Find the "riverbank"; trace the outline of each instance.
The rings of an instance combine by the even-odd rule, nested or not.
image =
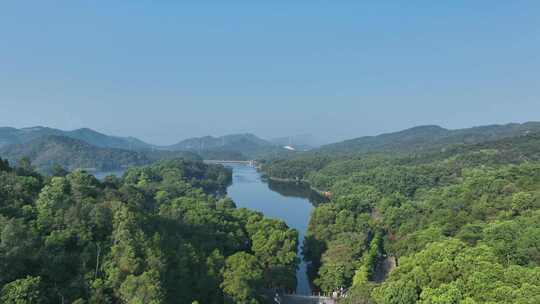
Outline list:
[[[242,164],[231,164],[227,166],[233,169],[233,182],[227,190],[228,195],[235,203],[240,208],[246,208],[260,212],[265,215],[265,217],[277,219],[284,221],[289,227],[297,230],[299,234],[299,242],[297,250],[298,257],[301,262],[296,275],[298,285],[297,286],[296,294],[305,295],[311,295],[312,291],[310,281],[307,274],[307,265],[304,259],[301,247],[308,228],[310,216],[315,205],[310,202],[309,194],[302,190],[295,191],[291,189],[274,188],[262,178],[261,173],[253,167]]]
[[[262,172],[262,176],[266,179],[277,182],[296,184],[303,184],[308,186],[311,190],[324,197],[328,199],[331,199],[332,195],[333,194],[329,191],[322,190],[312,186],[308,181],[301,179],[300,179],[278,178],[269,176]]]

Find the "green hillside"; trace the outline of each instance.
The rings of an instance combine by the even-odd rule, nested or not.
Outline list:
[[[270,288],[295,289],[296,281],[298,232],[288,228],[284,222],[266,218],[259,213],[245,209],[237,209],[232,201],[221,196],[232,180],[231,171],[221,166],[178,160],[160,162],[148,167],[128,169],[123,178],[109,177],[102,182],[82,171],[76,171],[61,177],[44,177],[26,167],[9,167],[0,158],[0,303],[172,303],[188,304],[197,303],[265,303],[264,292]]]
[[[348,291],[347,298],[341,302],[351,304],[364,303],[391,304],[414,303],[535,303],[540,301],[540,214],[540,133],[529,133],[520,125],[514,125],[512,133],[506,127],[494,135],[486,136],[486,130],[493,131],[492,127],[480,128],[478,137],[469,144],[460,141],[472,130],[464,131],[443,145],[438,138],[447,131],[432,127],[411,131],[418,142],[436,143],[437,149],[415,149],[407,153],[395,150],[369,153],[359,149],[356,153],[307,153],[293,158],[269,161],[262,168],[268,176],[294,180],[302,180],[319,189],[329,191],[331,198],[329,203],[318,205],[312,212],[303,251],[310,264],[310,274],[316,289],[326,293],[345,287]],[[513,133],[526,135],[509,137]]]
[[[471,144],[524,135],[531,133],[540,132],[540,122],[529,122],[520,124],[493,125],[454,130],[450,130],[437,126],[421,126],[397,132],[384,134],[375,136],[362,137],[324,146],[318,152],[339,153],[359,153],[382,152],[399,152],[403,153],[441,148],[451,145],[462,144]]]
[[[89,144],[83,141],[61,136],[45,136],[30,141],[26,143],[7,146],[0,149],[0,157],[7,159],[14,164],[22,158],[28,158],[34,166],[45,172],[52,168],[55,165],[59,165],[69,170],[81,168],[87,169],[93,171],[109,171],[132,166],[150,164],[150,159],[143,153],[118,149],[97,147]]]
[[[62,136],[84,141],[92,145],[99,147],[124,149],[129,150],[148,149],[153,146],[133,137],[125,137],[109,136],[87,128],[84,128],[71,131],[65,131],[52,128],[37,126],[39,127],[34,127],[18,129],[15,128],[5,127],[0,128],[0,147],[1,147],[13,144],[23,144],[42,137],[49,136]]]
[[[164,147],[165,149],[179,151],[189,151],[197,153],[206,159],[241,160],[253,159],[275,155],[286,152],[286,150],[279,146],[262,139],[252,134],[234,134],[220,137],[215,137],[209,136],[197,138],[192,138],[184,140],[172,146]]]

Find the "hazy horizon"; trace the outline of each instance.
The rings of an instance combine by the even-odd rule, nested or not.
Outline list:
[[[0,30],[3,40],[0,57],[0,106],[4,112],[0,117],[0,125],[20,128],[40,125],[67,130],[87,127],[109,135],[136,137],[156,145],[173,144],[183,139],[208,135],[217,136],[238,133],[251,133],[266,139],[309,133],[325,143],[364,136],[397,131],[420,125],[438,125],[451,129],[539,120],[540,106],[540,38],[539,3],[534,1],[493,2],[489,1],[411,4],[407,1],[335,4],[329,1],[286,3],[251,3],[240,1],[212,4],[201,3],[104,1],[91,2],[55,1],[54,4],[37,1],[29,11],[27,3],[16,2],[0,4]]]
[[[124,134],[122,135],[109,133],[89,127],[84,127],[72,129],[63,129],[44,125],[40,125],[17,127],[0,125],[0,128],[5,127],[13,127],[19,129],[29,129],[39,127],[52,128],[64,131],[72,131],[86,128],[109,136],[124,137],[133,137],[155,146],[164,146],[173,145],[187,139],[204,137],[208,136],[213,137],[220,137],[229,135],[246,134],[252,134],[260,138],[267,140],[275,140],[287,137],[313,137],[313,140],[319,142],[316,144],[322,145],[329,144],[356,138],[374,136],[380,135],[388,133],[393,133],[417,127],[428,126],[438,126],[450,130],[463,129],[493,125],[503,125],[515,123],[520,124],[531,122],[540,122],[531,120],[529,121],[514,121],[503,123],[496,123],[481,125],[474,125],[455,128],[449,128],[438,124],[422,125],[416,125],[394,130],[372,134],[364,134],[352,137],[340,138],[333,140],[325,140],[321,138],[317,138],[315,134],[295,134],[273,137],[265,137],[250,131],[221,134],[208,134],[197,136],[184,137],[172,142],[161,143],[157,143],[145,140],[141,137],[134,134]]]

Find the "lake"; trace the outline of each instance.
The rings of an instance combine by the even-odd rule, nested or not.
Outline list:
[[[227,166],[233,168],[233,183],[228,189],[228,196],[234,200],[237,206],[246,208],[261,212],[267,217],[280,219],[286,222],[289,227],[296,229],[299,233],[299,244],[302,244],[308,226],[311,210],[315,207],[310,203],[309,196],[313,195],[312,191],[302,187],[295,187],[289,184],[289,188],[283,183],[270,183],[263,181],[260,174],[255,168],[245,165],[232,164]],[[306,295],[311,295],[311,290],[307,274],[307,266],[302,256],[301,250],[299,245],[298,254],[302,261],[297,273],[297,294]]]

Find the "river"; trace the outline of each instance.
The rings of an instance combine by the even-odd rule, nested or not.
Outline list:
[[[300,295],[311,295],[311,289],[307,273],[307,267],[302,255],[301,248],[308,225],[311,211],[314,207],[312,203],[319,203],[325,200],[307,186],[297,185],[289,183],[263,181],[259,172],[253,167],[242,164],[226,164],[226,166],[232,168],[233,172],[233,183],[227,190],[229,198],[230,196],[239,208],[246,208],[261,212],[267,217],[283,220],[290,227],[296,229],[299,233],[299,244],[298,253],[301,263],[297,272],[297,289],[296,293]],[[93,174],[99,179],[102,179],[108,175],[122,176],[124,170],[119,170],[110,172],[98,172]]]
[[[97,179],[102,180],[106,177],[110,175],[116,176],[121,178],[125,171],[125,169],[118,169],[120,170],[110,171],[99,171],[92,173]]]
[[[261,212],[266,216],[272,218],[280,219],[286,222],[289,227],[296,229],[299,233],[299,244],[302,244],[308,225],[311,211],[314,207],[308,198],[310,192],[303,188],[297,189],[293,187],[288,188],[283,185],[270,184],[262,180],[261,176],[255,168],[245,165],[232,164],[227,166],[233,168],[233,183],[228,189],[228,196],[234,200],[237,206],[246,208]],[[303,258],[300,246],[299,245],[298,254],[301,259],[301,263],[297,273],[297,294],[306,295],[311,295],[311,289],[307,274],[307,266]]]

